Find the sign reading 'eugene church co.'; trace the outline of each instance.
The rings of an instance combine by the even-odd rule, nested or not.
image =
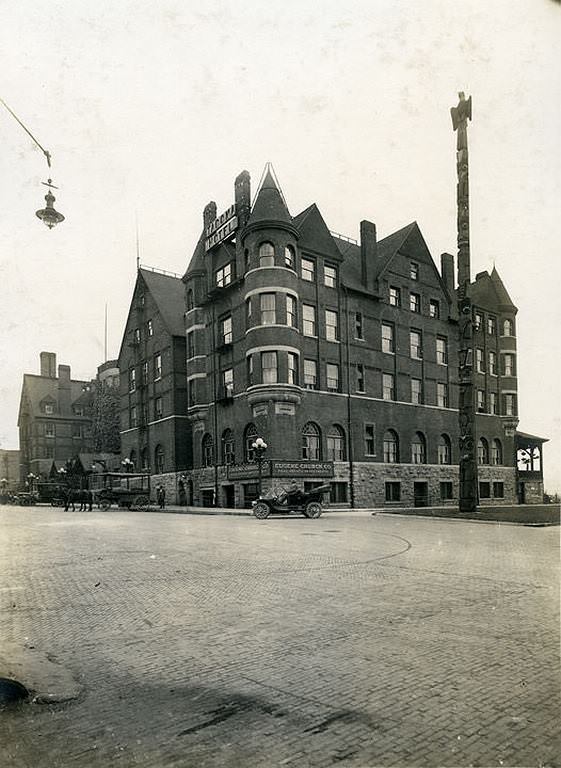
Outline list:
[[[205,250],[207,251],[230,236],[234,232],[238,225],[238,219],[236,215],[236,206],[233,204],[210,224],[205,230]]]

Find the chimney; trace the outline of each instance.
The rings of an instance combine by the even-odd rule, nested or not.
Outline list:
[[[248,171],[244,170],[238,176],[235,181],[235,197],[236,211],[238,218],[238,224],[240,228],[244,227],[249,217],[251,208],[251,196],[250,175]]]
[[[454,282],[454,256],[447,253],[441,253],[441,276],[452,299],[454,296],[455,285]]]
[[[203,220],[205,229],[216,219],[217,215],[217,206],[215,202],[211,200],[205,207],[203,213]]]
[[[43,377],[52,378],[56,378],[56,354],[49,352],[40,352],[40,375]]]
[[[71,370],[69,365],[58,365],[58,400],[59,412],[63,415],[69,415],[71,410]]]
[[[375,224],[366,220],[360,221],[360,238],[361,260],[361,273],[363,286],[367,289],[373,289],[374,275],[376,266],[377,248],[377,243],[376,228]]]

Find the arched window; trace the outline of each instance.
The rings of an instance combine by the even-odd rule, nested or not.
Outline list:
[[[411,444],[411,455],[413,464],[426,464],[426,441],[424,435],[420,432],[416,432]]]
[[[189,288],[187,291],[186,298],[186,305],[187,311],[188,311],[194,308],[194,296],[193,289]]]
[[[385,432],[383,442],[383,447],[384,463],[399,463],[399,446],[397,433],[393,430],[390,429]]]
[[[141,456],[141,469],[144,473],[149,471],[149,455],[148,450],[146,447],[142,449]]]
[[[482,437],[479,439],[477,449],[477,456],[478,464],[483,465],[489,464],[489,447],[486,439]]]
[[[503,335],[506,336],[512,336],[513,334],[513,323],[510,319],[506,319],[504,322],[503,329]]]
[[[295,269],[295,252],[291,245],[287,245],[284,250],[284,259],[285,267],[292,269]]]
[[[319,461],[321,457],[321,444],[319,427],[314,422],[308,422],[304,427],[302,431],[302,458],[305,460]]]
[[[213,439],[211,433],[207,433],[203,436],[201,445],[202,449],[201,453],[202,455],[202,466],[209,467],[213,465],[214,456],[214,452]]]
[[[492,442],[491,455],[491,463],[494,465],[502,465],[503,461],[503,456],[502,445],[499,439],[494,438]]]
[[[235,464],[234,437],[231,429],[227,429],[223,432],[222,439],[222,463],[225,465],[231,465]]]
[[[327,435],[327,459],[331,461],[345,461],[345,434],[342,427],[338,425],[332,425]]]
[[[155,449],[155,470],[156,474],[161,474],[164,472],[165,462],[165,456],[163,446],[160,444],[158,444]]]
[[[252,447],[253,443],[258,436],[257,429],[253,423],[251,423],[246,426],[244,433],[244,456],[246,462],[253,462],[255,459],[254,449]]]
[[[451,443],[450,439],[447,434],[442,434],[439,439],[438,448],[438,464],[451,464]]]
[[[274,266],[274,249],[273,245],[269,242],[263,242],[259,247],[259,263],[260,267]]]

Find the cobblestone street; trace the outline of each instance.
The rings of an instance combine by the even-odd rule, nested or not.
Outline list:
[[[560,766],[559,721],[559,528],[350,513],[327,513],[317,520],[185,515],[109,511],[74,513],[52,508],[1,507],[0,512],[1,623],[0,674],[14,673],[43,698],[0,713],[2,764],[11,768],[73,766],[305,767],[310,766]]]

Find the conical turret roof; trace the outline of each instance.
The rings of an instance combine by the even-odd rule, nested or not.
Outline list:
[[[276,222],[292,225],[292,218],[288,210],[280,190],[273,176],[270,166],[267,166],[266,172],[253,206],[247,225],[248,226],[263,222]]]

